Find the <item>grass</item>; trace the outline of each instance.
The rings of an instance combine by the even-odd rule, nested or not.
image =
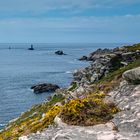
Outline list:
[[[46,103],[44,103],[37,105],[33,106],[30,110],[21,115],[17,120],[13,122],[8,125],[7,129],[5,129],[1,132],[0,133],[0,138],[3,138],[5,140],[17,140],[20,136],[29,134],[30,133],[40,131],[47,127],[48,125],[53,124],[53,120],[56,115],[61,110],[59,109],[61,108],[53,106],[58,102],[59,102],[63,101],[64,97],[62,95],[58,94],[59,95],[54,95],[50,101]],[[44,114],[44,117],[41,116]]]
[[[102,92],[107,93],[109,92],[119,85],[119,84],[122,79],[122,74],[126,71],[140,66],[140,58],[138,59],[134,62],[133,62],[126,66],[120,68],[114,71],[109,73],[107,76],[102,78],[97,82],[92,85],[91,85],[93,89],[93,91],[97,92],[98,91],[104,91]]]
[[[38,131],[41,131],[49,125],[52,125],[54,122],[54,118],[58,115],[60,114],[60,116],[64,122],[68,124],[79,125],[93,125],[101,123],[104,123],[113,118],[113,114],[118,112],[120,110],[113,103],[111,104],[104,103],[103,100],[105,98],[105,94],[102,92],[98,93],[93,93],[89,94],[86,98],[82,99],[74,99],[62,106],[55,106],[56,103],[61,102],[65,99],[62,95],[56,95],[47,103],[43,103],[39,105],[35,105],[32,109],[26,112],[22,115],[15,121],[9,124],[8,128],[0,132],[0,138],[6,140],[17,140],[19,136],[27,135],[31,133],[34,133]]]
[[[124,47],[128,49],[128,51],[134,51],[132,52],[139,50],[140,50],[140,43],[136,44],[135,44],[131,46],[126,46]]]
[[[140,58],[138,59],[134,62],[130,63],[128,66],[122,67],[114,71],[109,73],[107,76],[102,78],[99,82],[100,83],[104,82],[105,81],[110,82],[115,79],[118,79],[123,76],[121,75],[126,71],[140,66]]]
[[[71,86],[68,90],[71,91],[75,90],[77,87],[77,82],[73,82]]]
[[[114,114],[120,111],[120,109],[113,103],[105,103],[104,100],[106,94],[117,86],[122,78],[122,74],[127,70],[140,66],[140,58],[124,67],[118,68],[119,67],[116,68],[105,77],[103,77],[97,82],[92,85],[94,93],[88,94],[85,98],[81,99],[74,99],[66,103],[62,106],[55,106],[56,103],[65,101],[64,100],[64,98],[61,94],[55,95],[48,101],[50,102],[45,102],[41,104],[35,105],[28,111],[23,114],[16,120],[10,123],[4,130],[0,132],[0,140],[17,140],[18,138],[19,137],[23,135],[27,135],[34,132],[41,131],[49,125],[53,124],[54,119],[56,115],[60,114],[61,119],[66,123],[68,124],[75,125],[83,125],[81,126],[89,125],[93,125],[101,123],[105,123],[111,119],[112,119]],[[129,51],[133,51],[140,50],[140,44],[136,44],[132,46],[125,46]],[[77,88],[77,84],[75,81],[70,88],[67,90],[71,91],[75,90]],[[116,61],[116,59],[113,59],[113,64],[117,65],[117,67],[120,63],[120,61]]]

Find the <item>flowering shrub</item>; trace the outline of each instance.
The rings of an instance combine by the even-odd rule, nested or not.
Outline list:
[[[0,140],[4,140],[1,138],[0,136]]]
[[[46,112],[45,116],[41,119],[35,122],[33,122],[30,129],[32,133],[33,132],[40,131],[47,127],[49,125],[53,124],[54,118],[55,118],[58,113],[59,115],[60,110],[61,112],[61,107],[59,106],[54,106],[49,110],[47,111],[49,112]]]
[[[111,103],[104,103],[103,99],[104,95],[103,93],[102,93],[98,95],[96,94],[91,94],[91,96],[83,99],[75,99],[70,101],[66,104],[64,106],[62,109],[61,115],[60,116],[65,123],[73,125],[94,125],[100,123],[104,123],[108,121],[113,118],[113,114],[114,114],[120,111],[119,108],[116,107],[115,104]],[[93,97],[95,98],[90,98]]]
[[[60,108],[62,107],[54,106],[57,102],[59,102],[63,101],[64,97],[61,95],[54,95],[49,102],[48,102],[33,106],[30,110],[26,112],[15,121],[11,123],[10,124],[7,128],[0,132],[0,140],[18,140],[18,136],[19,137],[23,135],[27,135],[31,133],[36,133],[34,132],[40,131],[47,127],[48,125],[53,124],[53,121],[56,115],[60,113],[58,112],[62,109]]]

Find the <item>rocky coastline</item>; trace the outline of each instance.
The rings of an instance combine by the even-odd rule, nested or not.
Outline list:
[[[99,49],[92,53],[88,56],[84,56],[78,60],[83,61],[89,61],[90,65],[87,67],[79,70],[75,70],[73,74],[73,80],[71,84],[68,88],[64,89],[57,89],[52,97],[42,104],[36,105],[12,122],[8,124],[8,126],[0,132],[0,139],[9,140],[77,140],[86,140],[84,139],[93,140],[136,140],[140,139],[140,94],[140,44],[135,44],[131,46],[124,46],[119,48],[111,49]]]

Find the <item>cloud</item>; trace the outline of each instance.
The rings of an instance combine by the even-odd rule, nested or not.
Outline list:
[[[111,16],[101,17],[96,17],[92,16],[88,17],[79,17],[63,18],[65,17],[57,18],[52,18],[48,17],[40,19],[41,18],[18,18],[2,19],[0,20],[0,24],[1,26],[4,25],[16,26],[19,25],[29,26],[37,28],[37,27],[48,28],[54,28],[54,29],[58,28],[62,29],[60,28],[95,28],[99,27],[100,29],[101,25],[104,29],[109,24],[115,24],[116,26],[115,28],[117,28],[117,25],[120,23],[121,23],[123,27],[123,25],[133,23],[131,24],[139,23],[138,20],[140,20],[140,15],[125,15],[121,16],[117,16],[109,17]]]
[[[56,17],[64,17],[66,18],[74,16],[100,16],[115,15],[132,14],[136,14],[140,13],[140,11],[138,5],[140,5],[140,1],[138,0],[117,0],[119,1],[113,0],[3,0],[5,1],[0,0],[0,19],[5,18],[11,18],[15,17],[24,18],[30,18],[35,17],[33,18]]]
[[[14,42],[18,41],[19,42],[25,42],[29,41],[36,42],[67,42],[71,41],[75,42],[79,41],[84,42],[115,42],[119,41],[119,42],[123,41],[132,42],[139,39],[140,33],[139,22],[140,24],[140,15],[128,15],[123,15],[125,16],[103,17],[82,17],[60,18],[44,18],[40,20],[41,19],[31,18],[18,18],[6,19],[0,20],[0,42],[5,41],[5,42],[9,41]]]
[[[138,0],[104,0],[1,0],[0,3],[0,11],[30,11],[34,12],[47,10],[62,9],[83,9],[94,8],[107,7],[111,7],[119,5],[124,5],[140,4],[140,1]]]
[[[79,41],[100,42],[101,37],[102,38],[101,42],[105,42],[105,40],[108,42],[124,40],[131,41],[138,40],[140,33],[139,22],[140,24],[140,12],[139,8],[140,0],[0,0],[0,42],[26,42],[27,40],[31,40],[35,42],[48,42],[61,41],[59,42],[68,41]]]

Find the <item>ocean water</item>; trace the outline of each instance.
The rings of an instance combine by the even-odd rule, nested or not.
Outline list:
[[[57,84],[61,87],[67,87],[72,80],[72,72],[76,69],[78,69],[86,66],[90,64],[86,62],[77,61],[83,55],[87,55],[91,52],[98,48],[111,48],[118,47],[123,44],[34,44],[35,51],[28,50],[31,44],[0,44],[0,129],[4,127],[10,120],[15,118],[19,116],[23,112],[30,108],[32,105],[37,104],[45,100],[51,93],[34,94],[30,87],[35,84],[47,82]],[[69,55],[58,56],[53,53],[58,50],[62,50]],[[11,49],[8,49],[10,45]]]

